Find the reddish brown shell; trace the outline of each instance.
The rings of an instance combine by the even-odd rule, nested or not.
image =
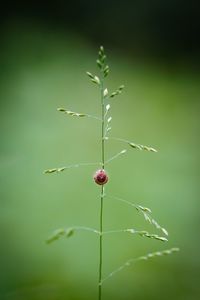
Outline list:
[[[101,170],[97,170],[94,176],[94,181],[99,185],[103,185],[107,183],[108,181],[108,177],[106,171],[103,169],[99,169]]]

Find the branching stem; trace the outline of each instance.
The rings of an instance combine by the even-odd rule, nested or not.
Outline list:
[[[181,249],[177,248],[173,248],[165,250],[146,254],[145,256],[141,256],[136,258],[133,258],[128,260],[123,264],[119,267],[113,271],[107,276],[104,279],[103,277],[102,284],[105,282],[103,281],[105,281],[113,276],[117,273],[121,271],[125,268],[128,267],[133,264],[139,261],[151,259],[155,257],[163,256],[165,255],[169,255],[173,253],[177,252]]]
[[[98,291],[98,299],[101,300],[102,290],[102,273],[103,253],[103,210],[104,190],[104,185],[101,186],[100,203],[100,221],[99,230],[100,234],[99,241],[99,272]],[[101,88],[100,86],[101,92],[101,102],[102,112],[101,119],[102,123],[101,130],[101,146],[102,164],[102,169],[106,168],[105,167],[105,142],[104,138],[105,124],[105,112],[104,93],[103,75],[102,73],[101,80]]]

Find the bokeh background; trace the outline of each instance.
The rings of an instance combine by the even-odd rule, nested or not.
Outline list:
[[[1,146],[0,151],[1,175],[0,226],[1,230],[0,265],[0,300],[42,300],[88,300],[97,298],[98,262],[98,237],[91,233],[77,232],[70,240],[62,239],[48,246],[44,242],[54,229],[75,225],[82,225],[98,228],[99,214],[99,188],[93,183],[92,176],[95,170],[94,166],[71,169],[60,174],[44,175],[43,169],[81,162],[95,162],[100,160],[100,128],[97,120],[66,117],[56,111],[56,107],[64,107],[75,111],[98,115],[100,111],[100,101],[97,87],[91,84],[85,75],[85,71],[97,72],[95,61],[99,45],[103,44],[106,50],[111,71],[106,82],[110,92],[123,83],[126,87],[124,94],[111,102],[112,124],[112,135],[159,148],[158,154],[129,149],[128,154],[114,161],[107,168],[111,179],[106,192],[151,208],[155,219],[169,231],[169,243],[123,234],[109,235],[104,238],[104,276],[130,258],[177,246],[181,248],[180,253],[140,263],[123,271],[104,283],[103,299],[134,299],[199,300],[200,260],[199,222],[200,218],[199,189],[199,135],[200,59],[199,33],[200,25],[198,1],[144,1],[113,1],[58,1],[45,2],[32,1],[9,1],[1,10],[0,90],[1,108],[0,114]],[[113,200],[105,199],[104,225],[107,230],[133,227],[159,233],[131,208]],[[105,152],[108,158],[125,147],[121,143],[109,141]]]

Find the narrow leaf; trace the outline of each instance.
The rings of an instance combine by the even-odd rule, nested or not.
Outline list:
[[[74,229],[73,228],[69,228],[67,229],[59,229],[55,230],[53,234],[47,239],[46,243],[49,244],[61,238],[62,237],[67,237],[67,238],[71,237],[74,233]]]
[[[96,76],[93,78],[95,79],[97,84],[100,84],[100,79]]]
[[[108,89],[106,88],[103,93],[103,94],[105,98],[108,94]]]
[[[53,173],[57,172],[58,169],[56,168],[52,168],[54,169],[48,169],[43,172],[46,174],[50,173],[48,174]]]
[[[66,230],[66,237],[71,237],[74,233],[74,229],[72,228],[70,228]]]
[[[89,78],[93,79],[94,77],[90,72],[86,72],[86,73],[89,77]]]
[[[127,231],[131,233],[135,234],[135,233],[140,235],[140,236],[149,238],[159,240],[164,242],[168,241],[167,238],[159,236],[156,234],[152,234],[146,231],[138,231],[134,229],[128,229]]]
[[[69,110],[67,110],[63,108],[58,108],[57,110],[71,116],[79,117],[83,117],[88,116],[86,114],[74,112]]]
[[[68,167],[62,167],[58,168],[48,169],[44,171],[44,174],[58,173],[63,171]]]
[[[141,148],[140,145],[135,144],[131,142],[129,143],[128,144],[133,148],[135,148],[141,150],[143,149]]]
[[[49,244],[59,239],[60,237],[65,235],[65,230],[63,229],[59,229],[53,232],[55,233],[51,234],[53,235],[49,237],[46,241],[47,244]]]
[[[100,84],[100,79],[96,76],[90,80],[92,81],[92,82],[98,85]]]
[[[104,75],[104,77],[108,77],[107,76],[109,72],[109,66],[107,65],[104,69],[103,71]]]
[[[101,58],[101,62],[104,63],[106,58],[106,55],[103,55]]]
[[[102,62],[99,60],[96,61],[98,67],[101,69],[102,69]]]
[[[136,148],[136,149],[149,151],[153,152],[157,152],[157,150],[151,147],[145,146],[140,144],[136,144],[132,142],[128,142],[128,143],[132,148]]]
[[[113,92],[110,96],[112,98],[117,95],[117,92]]]
[[[141,206],[142,205],[138,205],[138,206],[142,211],[146,212],[151,213],[151,210],[149,208]]]
[[[102,46],[100,46],[100,51],[103,55],[104,53],[104,47]]]
[[[107,104],[106,107],[106,111],[109,111],[110,107],[110,104]]]
[[[126,87],[123,85],[122,85],[117,89],[121,91]]]
[[[123,90],[125,86],[123,85],[121,85],[117,90],[110,95],[111,99],[112,98],[122,93],[122,89]]]

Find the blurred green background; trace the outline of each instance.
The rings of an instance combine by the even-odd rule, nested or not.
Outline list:
[[[107,281],[103,287],[103,299],[150,299],[192,300],[199,298],[200,263],[199,220],[199,107],[200,85],[198,32],[199,28],[198,6],[196,1],[150,1],[103,1],[99,2],[85,1],[41,3],[36,1],[27,3],[21,2],[9,3],[1,13],[1,54],[0,58],[1,140],[0,156],[1,168],[1,195],[0,210],[1,236],[0,259],[0,300],[65,300],[97,299],[98,239],[93,233],[77,232],[70,240],[62,239],[48,246],[44,242],[54,229],[76,225],[82,225],[98,228],[99,216],[99,189],[93,182],[94,166],[88,166],[69,170],[60,174],[44,175],[43,169],[81,162],[95,162],[100,160],[100,127],[97,120],[66,117],[56,111],[56,107],[63,107],[76,111],[100,115],[100,101],[97,87],[91,84],[85,75],[85,71],[97,72],[95,62],[98,48],[102,43],[105,47],[111,72],[106,82],[110,93],[123,83],[126,87],[124,93],[111,102],[112,126],[112,135],[160,149],[157,154],[129,149],[128,154],[110,163],[107,168],[111,180],[106,187],[108,193],[151,208],[155,219],[169,231],[169,243],[164,243],[126,234],[107,235],[104,239],[104,276],[129,259],[154,251],[167,249],[175,246],[182,248],[180,253],[140,263],[123,271]],[[131,208],[113,200],[105,199],[104,227],[108,230],[132,227],[160,234]],[[123,144],[113,141],[106,143],[106,158],[110,157],[124,148]]]

